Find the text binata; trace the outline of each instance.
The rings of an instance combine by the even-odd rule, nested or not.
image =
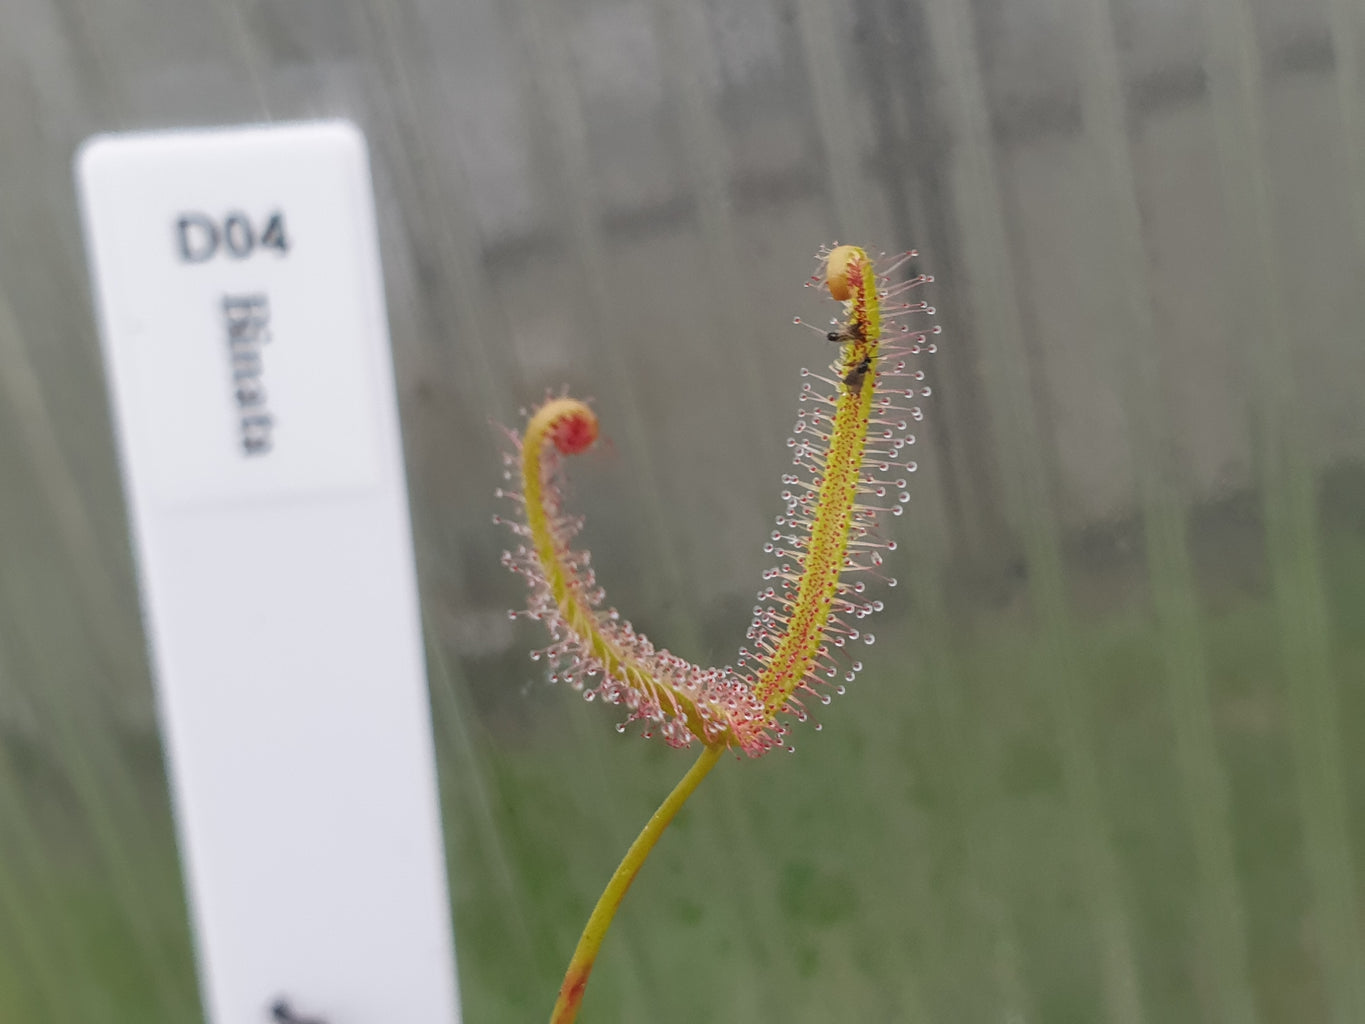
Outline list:
[[[270,313],[267,295],[224,296],[222,304],[230,362],[232,394],[238,416],[240,441],[243,453],[248,456],[266,455],[272,450],[274,419],[269,409],[264,381],[263,347],[271,338],[269,330]]]

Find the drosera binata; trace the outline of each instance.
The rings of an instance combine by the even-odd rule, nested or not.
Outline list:
[[[900,515],[909,498],[907,477],[915,471],[913,424],[924,418],[919,402],[931,393],[915,357],[936,352],[938,325],[916,326],[935,312],[927,303],[908,301],[907,294],[933,279],[924,274],[896,277],[916,252],[871,258],[861,247],[838,245],[819,251],[820,268],[807,284],[823,288],[842,308],[829,329],[813,328],[840,347],[827,375],[803,370],[799,413],[791,438],[793,469],[782,477],[784,507],[764,549],[776,562],[765,571],[747,638],[734,667],[701,667],[655,645],[605,602],[587,553],[571,547],[583,521],[563,508],[564,458],[591,448],[599,433],[598,417],[585,402],[562,396],[548,399],[533,411],[506,458],[506,477],[520,480],[520,492],[499,492],[517,506],[518,516],[504,520],[518,540],[502,561],[527,581],[530,597],[523,615],[544,624],[551,642],[532,656],[548,663],[550,678],[626,711],[619,729],[639,721],[641,734],[682,749],[700,743],[700,756],[645,825],[614,873],[585,926],[559,992],[550,1024],[574,1021],[592,968],[613,916],[649,853],[694,789],[729,749],[753,758],[779,747],[788,750],[791,725],[808,721],[807,701],[828,704],[863,668],[854,651],[875,641],[862,622],[883,608],[882,600],[869,596],[869,584],[896,585],[883,571],[884,554],[897,546],[876,530],[882,514]]]

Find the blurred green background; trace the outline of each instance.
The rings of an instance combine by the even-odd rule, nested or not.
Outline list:
[[[893,522],[898,577],[857,685],[794,737],[798,753],[720,766],[652,857],[610,935],[583,1010],[584,1021],[1275,1022],[1365,1022],[1360,863],[1365,760],[1355,754],[1365,674],[1365,91],[1365,9],[1339,0],[3,0],[0,40],[0,1022],[179,1023],[199,1019],[191,951],[69,167],[75,145],[94,131],[324,116],[354,118],[372,149],[426,622],[465,1019],[473,1024],[544,1019],[585,914],[631,837],[689,763],[688,756],[614,733],[612,712],[545,685],[526,652],[542,638],[504,613],[524,599],[498,562],[499,430],[552,387],[595,397],[609,443],[574,469],[573,495],[609,597],[658,642],[708,664],[733,660],[758,583],[802,367],[829,357],[790,317],[828,313],[801,284],[822,241],[923,249],[944,333],[909,515]]]

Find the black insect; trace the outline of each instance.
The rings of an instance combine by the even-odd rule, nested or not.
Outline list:
[[[830,331],[825,335],[828,341],[838,343],[864,341],[865,337],[862,326],[855,321],[845,325],[839,329]]]
[[[860,394],[866,376],[870,369],[871,363],[871,355],[865,355],[842,378],[844,384],[855,394]]]

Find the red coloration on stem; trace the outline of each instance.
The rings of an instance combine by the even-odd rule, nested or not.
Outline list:
[[[559,1024],[563,1021],[573,1021],[581,1004],[593,963],[589,963],[582,968],[568,972],[562,984],[555,1016],[551,1019],[551,1024]]]

